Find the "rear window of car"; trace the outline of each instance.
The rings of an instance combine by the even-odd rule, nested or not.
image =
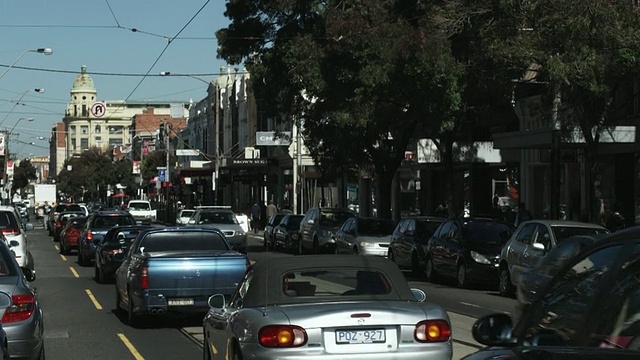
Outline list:
[[[114,226],[135,225],[135,221],[132,216],[112,215],[108,215],[106,216],[102,216],[96,217],[92,225],[92,228],[102,229],[106,228],[110,228]]]
[[[610,233],[609,230],[605,229],[596,228],[588,227],[564,226],[551,226],[555,238],[558,243],[565,239],[575,236],[585,235],[589,236],[594,235],[602,235]]]
[[[326,226],[341,226],[344,222],[350,218],[355,216],[355,214],[348,212],[324,211],[322,211],[320,217],[321,215],[321,225]]]
[[[415,231],[417,236],[423,238],[430,238],[435,232],[442,222],[439,221],[416,220],[416,229]]]
[[[74,204],[63,204],[65,205],[60,205],[56,206],[55,211],[56,212],[65,212],[70,211],[79,212],[83,212],[83,210],[80,205]]]
[[[392,291],[391,284],[387,277],[384,273],[378,271],[366,269],[355,269],[351,268],[345,269],[336,268],[336,269],[317,271],[295,271],[286,273],[283,278],[282,283],[282,290],[287,296],[294,297],[310,297],[335,298],[345,296],[360,296],[383,295],[388,294]]]
[[[129,210],[130,209],[139,210],[151,210],[150,204],[145,202],[130,202],[128,205]]]
[[[87,217],[75,217],[77,218],[72,218],[70,221],[70,225],[68,226],[72,226],[78,228],[79,228],[83,227],[86,223],[87,219]]]
[[[202,212],[199,217],[198,224],[239,224],[233,212],[215,211],[217,212]]]
[[[221,236],[212,232],[199,231],[197,232],[162,232],[149,234],[145,236],[140,244],[138,252],[145,253],[171,251],[212,251],[229,250],[229,246]]]
[[[14,229],[18,228],[17,222],[15,216],[12,212],[6,211],[0,211],[0,229]]]
[[[511,237],[511,229],[507,224],[491,221],[474,221],[466,224],[464,230],[469,239],[474,242],[479,242],[491,244],[503,244]]]
[[[180,217],[191,217],[195,212],[195,210],[182,210],[180,214]]]

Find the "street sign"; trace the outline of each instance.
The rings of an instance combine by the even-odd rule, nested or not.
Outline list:
[[[166,170],[164,169],[159,169],[158,172],[158,181],[161,182],[165,182],[166,180]]]
[[[98,118],[104,116],[106,112],[106,106],[104,102],[97,102],[91,105],[91,112],[93,116]]]

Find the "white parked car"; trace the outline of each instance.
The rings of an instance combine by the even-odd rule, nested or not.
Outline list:
[[[196,209],[180,209],[176,218],[176,225],[187,225],[189,220],[194,213]]]
[[[32,223],[21,224],[20,217],[15,208],[8,206],[0,206],[0,229],[6,239],[7,244],[15,255],[16,260],[19,266],[23,268],[33,268],[32,259],[30,255],[26,231],[34,229]]]
[[[235,214],[238,221],[245,232],[246,233],[250,232],[249,231],[249,217],[245,214],[239,213],[237,213]]]

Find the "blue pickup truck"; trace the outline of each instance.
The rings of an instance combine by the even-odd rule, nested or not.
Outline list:
[[[116,293],[117,297],[116,310],[126,310],[128,323],[133,326],[140,315],[162,315],[169,311],[184,312],[206,312],[209,307],[207,303],[209,296],[218,293],[231,295],[242,278],[250,264],[248,257],[233,250],[222,233],[216,229],[185,227],[167,227],[163,228],[150,228],[141,232],[132,244],[130,249],[122,264],[116,272]]]

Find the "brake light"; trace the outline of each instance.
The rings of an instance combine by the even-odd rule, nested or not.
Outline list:
[[[21,230],[18,228],[12,228],[8,229],[2,229],[2,233],[6,236],[16,236],[21,234]]]
[[[56,227],[59,228],[61,227],[61,222],[59,221],[56,222]]]
[[[1,321],[3,323],[11,323],[21,321],[28,319],[32,315],[35,308],[35,297],[30,294],[25,295],[13,295],[12,298],[13,305],[6,309]]]
[[[270,348],[285,347],[299,347],[305,345],[308,339],[306,331],[301,327],[293,325],[269,325],[260,329],[258,334],[259,342],[262,346]]]
[[[450,326],[448,322],[444,320],[427,320],[417,323],[414,333],[414,338],[419,342],[441,342],[448,341],[451,336],[451,330]]]
[[[93,234],[91,232],[87,233],[87,237],[86,235],[87,240],[93,240]]]
[[[147,268],[146,266],[142,268],[142,272],[141,276],[140,285],[142,289],[148,289],[149,287],[149,281],[148,266]]]

